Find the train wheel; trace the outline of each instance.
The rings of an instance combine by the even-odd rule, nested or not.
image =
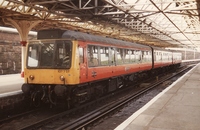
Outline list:
[[[33,92],[31,96],[31,98],[32,102],[35,107],[39,107],[41,105],[41,101],[42,95],[41,93],[37,91],[38,92]]]
[[[49,99],[51,103],[51,104],[56,105],[56,96],[54,92],[53,91],[52,89],[49,93]]]

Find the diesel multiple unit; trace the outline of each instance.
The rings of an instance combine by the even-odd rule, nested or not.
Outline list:
[[[27,46],[26,63],[24,74],[25,83],[22,85],[22,89],[25,94],[29,95],[33,101],[41,100],[42,101],[54,104],[61,100],[67,103],[73,103],[82,102],[91,98],[100,96],[106,93],[111,92],[119,88],[126,86],[126,84],[135,80],[136,74],[143,72],[149,73],[164,67],[172,67],[180,65],[181,61],[181,53],[163,49],[120,40],[105,37],[97,36],[85,33],[67,30],[53,29],[55,30],[43,30],[38,32],[38,40],[32,41],[31,40]]]

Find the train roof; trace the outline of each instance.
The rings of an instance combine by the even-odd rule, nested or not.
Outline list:
[[[157,47],[153,47],[152,46],[153,50],[166,51],[172,52],[172,50],[168,49],[161,48]]]
[[[150,47],[146,45],[139,44],[125,41],[120,40],[106,37],[99,36],[86,33],[75,31],[68,30],[52,29],[54,30],[50,29],[52,30],[42,30],[38,32],[38,39],[56,39],[60,38],[65,39],[70,39],[86,41],[94,42],[105,43],[113,45],[124,46],[138,48],[149,49]]]
[[[153,47],[152,46],[153,50],[160,51],[164,51],[176,53],[180,53],[180,51],[176,50],[166,49],[157,47]]]

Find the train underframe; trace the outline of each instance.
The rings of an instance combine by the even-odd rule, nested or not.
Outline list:
[[[141,80],[146,79],[149,77],[155,76],[161,73],[164,73],[170,70],[170,69],[178,67],[180,65],[172,65],[170,66],[164,67],[151,70],[147,71],[139,72],[131,74],[120,76],[113,77],[99,81],[96,81],[78,85],[70,85],[72,86],[66,85],[45,84],[38,84],[40,85],[32,84],[23,84],[22,87],[22,91],[31,99],[31,103],[35,106],[38,106],[44,103],[49,103],[53,105],[65,104],[69,108],[82,103],[95,99],[97,99],[102,96],[107,94],[108,93],[116,91],[118,89],[126,87],[130,85],[130,84],[134,84],[141,81]]]

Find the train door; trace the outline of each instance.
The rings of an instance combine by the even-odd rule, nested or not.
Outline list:
[[[79,54],[79,58],[80,72],[80,82],[82,83],[87,81],[88,77],[88,69],[87,65],[86,52],[87,54],[86,49],[86,44],[83,42],[79,42],[78,49]]]
[[[117,86],[117,78],[115,77],[112,76],[114,75],[116,70],[115,70],[117,62],[116,64],[116,53],[115,49],[117,48],[109,47],[109,68],[111,72],[110,76],[111,78],[108,83],[108,91],[110,92],[116,90]]]
[[[111,63],[108,63],[112,66],[116,66],[116,59],[115,48],[111,47],[109,49],[109,62]]]
[[[88,66],[87,64],[88,70],[88,81],[98,80],[96,79],[98,79],[100,75],[99,70],[99,46],[94,45],[90,44],[88,44],[87,49],[87,60]]]
[[[116,52],[116,48],[110,47],[109,50],[109,65],[110,65],[109,69],[110,69],[112,73],[111,76],[115,74],[114,73],[116,72],[115,68],[116,70],[116,64],[117,66],[116,59],[116,54],[117,56]]]

